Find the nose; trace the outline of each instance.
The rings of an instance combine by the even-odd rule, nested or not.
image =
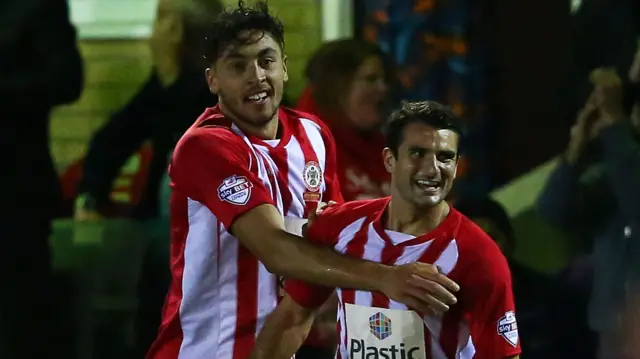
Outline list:
[[[440,170],[438,166],[438,162],[435,155],[431,156],[432,155],[426,155],[420,163],[419,174],[427,178],[433,178],[438,176]]]
[[[254,61],[249,67],[248,72],[247,70],[249,77],[249,81],[252,83],[261,83],[265,81],[266,79],[266,73],[265,69],[261,66],[259,65],[258,61]]]

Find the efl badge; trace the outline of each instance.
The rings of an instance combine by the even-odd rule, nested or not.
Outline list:
[[[218,195],[221,200],[236,205],[245,205],[249,200],[251,193],[252,184],[245,176],[235,176],[235,175],[226,178],[218,188]]]
[[[502,336],[508,343],[515,347],[517,346],[519,339],[518,329],[515,315],[513,311],[507,311],[503,317],[498,320],[497,330],[498,334]]]
[[[305,201],[319,201],[321,198],[320,191],[323,179],[323,175],[322,170],[317,162],[313,161],[306,162],[303,172],[303,181],[305,186],[307,190],[303,196]]]

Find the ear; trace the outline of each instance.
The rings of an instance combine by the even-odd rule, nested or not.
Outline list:
[[[218,94],[219,88],[215,67],[211,66],[205,70],[205,74],[209,89],[212,94]]]
[[[287,69],[288,63],[288,59],[286,55],[283,55],[283,76],[284,82],[287,82],[288,80],[288,67]]]
[[[382,157],[384,165],[388,173],[393,173],[396,163],[396,159],[391,149],[387,147],[385,147],[382,152]]]

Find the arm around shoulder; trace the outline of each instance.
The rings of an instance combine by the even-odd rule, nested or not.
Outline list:
[[[324,246],[318,245],[286,232],[282,215],[277,210],[269,191],[257,174],[251,151],[243,141],[227,129],[202,127],[190,130],[178,143],[170,167],[170,174],[175,190],[182,193],[191,200],[202,204],[248,249],[261,261],[270,272],[288,278],[299,279],[326,286],[356,288],[364,290],[379,290],[379,277],[388,272],[389,268],[378,264],[345,257]]]
[[[376,263],[350,258],[334,252],[330,246],[307,240],[286,232],[281,215],[273,205],[262,205],[255,208],[242,215],[232,224],[231,231],[265,266],[272,273],[288,278],[303,280],[312,283],[332,287],[355,288],[365,290],[379,290],[379,279],[386,271],[387,267]],[[376,272],[380,275],[371,275]]]

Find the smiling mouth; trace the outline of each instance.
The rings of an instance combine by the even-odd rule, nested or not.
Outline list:
[[[267,91],[261,91],[252,94],[246,97],[245,98],[245,102],[247,102],[255,104],[262,104],[266,103],[266,102],[269,97],[269,92]]]
[[[417,187],[422,190],[426,192],[429,192],[434,193],[438,191],[441,185],[441,181],[429,180],[415,180],[414,182]]]

